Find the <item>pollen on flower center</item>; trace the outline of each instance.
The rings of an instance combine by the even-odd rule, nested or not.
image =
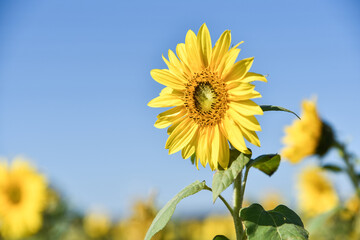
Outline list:
[[[13,184],[7,188],[6,191],[8,198],[9,202],[13,203],[11,204],[16,204],[20,202],[21,200],[21,191],[20,187],[16,184]]]
[[[188,112],[189,117],[193,119],[195,122],[201,126],[213,126],[219,122],[223,117],[228,107],[227,104],[227,92],[225,87],[225,83],[218,77],[216,73],[209,71],[206,69],[199,73],[194,74],[186,86],[186,89],[184,93],[185,106]]]

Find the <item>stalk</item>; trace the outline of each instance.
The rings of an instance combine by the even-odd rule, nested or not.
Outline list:
[[[244,231],[241,219],[239,215],[241,209],[243,197],[242,182],[242,171],[241,171],[234,181],[234,201],[233,214],[232,214],[234,222],[236,234],[236,240],[243,240],[244,232]]]
[[[345,163],[346,167],[346,171],[356,191],[358,197],[360,198],[360,191],[359,180],[357,175],[355,171],[355,168],[354,163],[352,158],[352,154],[349,153],[346,148],[345,144],[340,143],[336,141],[334,141],[334,147],[338,149],[339,151],[339,155],[341,156]]]

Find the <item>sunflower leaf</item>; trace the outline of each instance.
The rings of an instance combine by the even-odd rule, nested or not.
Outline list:
[[[265,154],[267,155],[262,155],[253,160],[250,161],[247,165],[248,168],[253,167],[257,168],[258,169],[263,172],[269,176],[273,176],[271,175],[278,169],[280,162],[281,158],[280,155],[276,154]]]
[[[230,240],[228,238],[222,235],[218,235],[214,237],[213,240]]]
[[[299,216],[293,211],[287,207],[283,205],[279,205],[274,209],[269,211],[265,211],[261,205],[257,204],[252,204],[250,207],[241,209],[240,216],[244,223],[246,227],[246,233],[249,240],[261,240],[265,239],[280,240],[306,240],[309,236],[308,232],[304,228],[304,226]]]
[[[282,107],[271,105],[260,105],[261,109],[265,112],[266,111],[281,111],[288,112],[294,114],[297,118],[301,119],[296,113],[292,111]]]
[[[169,221],[174,212],[177,205],[181,200],[200,191],[204,189],[206,185],[205,181],[199,182],[201,181],[195,181],[195,182],[189,185],[182,190],[163,207],[158,213],[152,223],[147,232],[144,240],[149,240],[158,232],[164,228]]]
[[[230,158],[230,162],[232,162],[229,168],[225,170],[218,170],[214,175],[212,185],[213,198],[213,202],[215,202],[218,196],[227,188],[233,183],[235,179],[249,161],[251,156],[249,155],[244,154],[236,150],[231,149],[230,152]],[[231,161],[233,158],[235,160]]]

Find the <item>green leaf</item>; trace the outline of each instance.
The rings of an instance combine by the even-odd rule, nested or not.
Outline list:
[[[250,160],[250,156],[239,152],[239,151],[235,150],[231,150],[230,154],[232,152],[233,152],[233,156],[237,156],[235,160],[233,161],[228,169],[224,170],[218,170],[214,175],[212,185],[213,198],[213,202],[216,202],[215,201],[220,194],[233,183],[235,179],[244,167]],[[237,151],[238,155],[235,155]]]
[[[181,200],[200,191],[204,189],[206,185],[205,181],[199,182],[201,181],[195,181],[195,182],[189,185],[182,190],[163,207],[158,213],[152,223],[147,232],[144,240],[150,240],[154,235],[165,227],[165,226],[169,221],[174,212],[177,205]]]
[[[326,164],[322,166],[323,169],[328,170],[334,172],[340,172],[344,170],[340,167],[335,165],[330,164]]]
[[[281,158],[280,155],[276,154],[265,154],[267,155],[262,155],[253,160],[248,163],[247,167],[254,167],[258,169],[266,174],[270,176],[278,169],[280,162]]]
[[[246,233],[248,237],[248,240],[261,240],[265,239],[280,240],[305,240],[309,237],[308,233],[304,228],[304,226],[299,216],[295,212],[283,205],[279,205],[274,209],[269,211],[265,211],[261,205],[257,204],[253,204],[247,208],[243,208],[240,213],[242,220],[246,227]]]
[[[281,111],[288,112],[293,114],[300,119],[301,119],[296,113],[292,111],[282,107],[270,105],[260,105],[261,109],[265,112],[266,111]]]
[[[228,238],[222,235],[218,235],[214,237],[213,240],[230,240]]]

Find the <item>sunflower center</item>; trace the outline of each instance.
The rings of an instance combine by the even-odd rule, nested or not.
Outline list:
[[[205,70],[196,74],[188,81],[184,95],[184,104],[188,112],[188,116],[201,126],[213,126],[219,122],[223,117],[228,107],[227,104],[227,95],[226,86],[224,82],[218,77],[216,73]]]
[[[198,110],[201,111],[209,111],[212,109],[212,105],[216,102],[216,94],[210,83],[206,82],[200,82],[196,88],[195,86],[194,99],[195,105]]]
[[[16,204],[20,202],[21,198],[21,191],[20,187],[16,184],[12,184],[6,189],[6,193],[9,201],[14,204]]]

